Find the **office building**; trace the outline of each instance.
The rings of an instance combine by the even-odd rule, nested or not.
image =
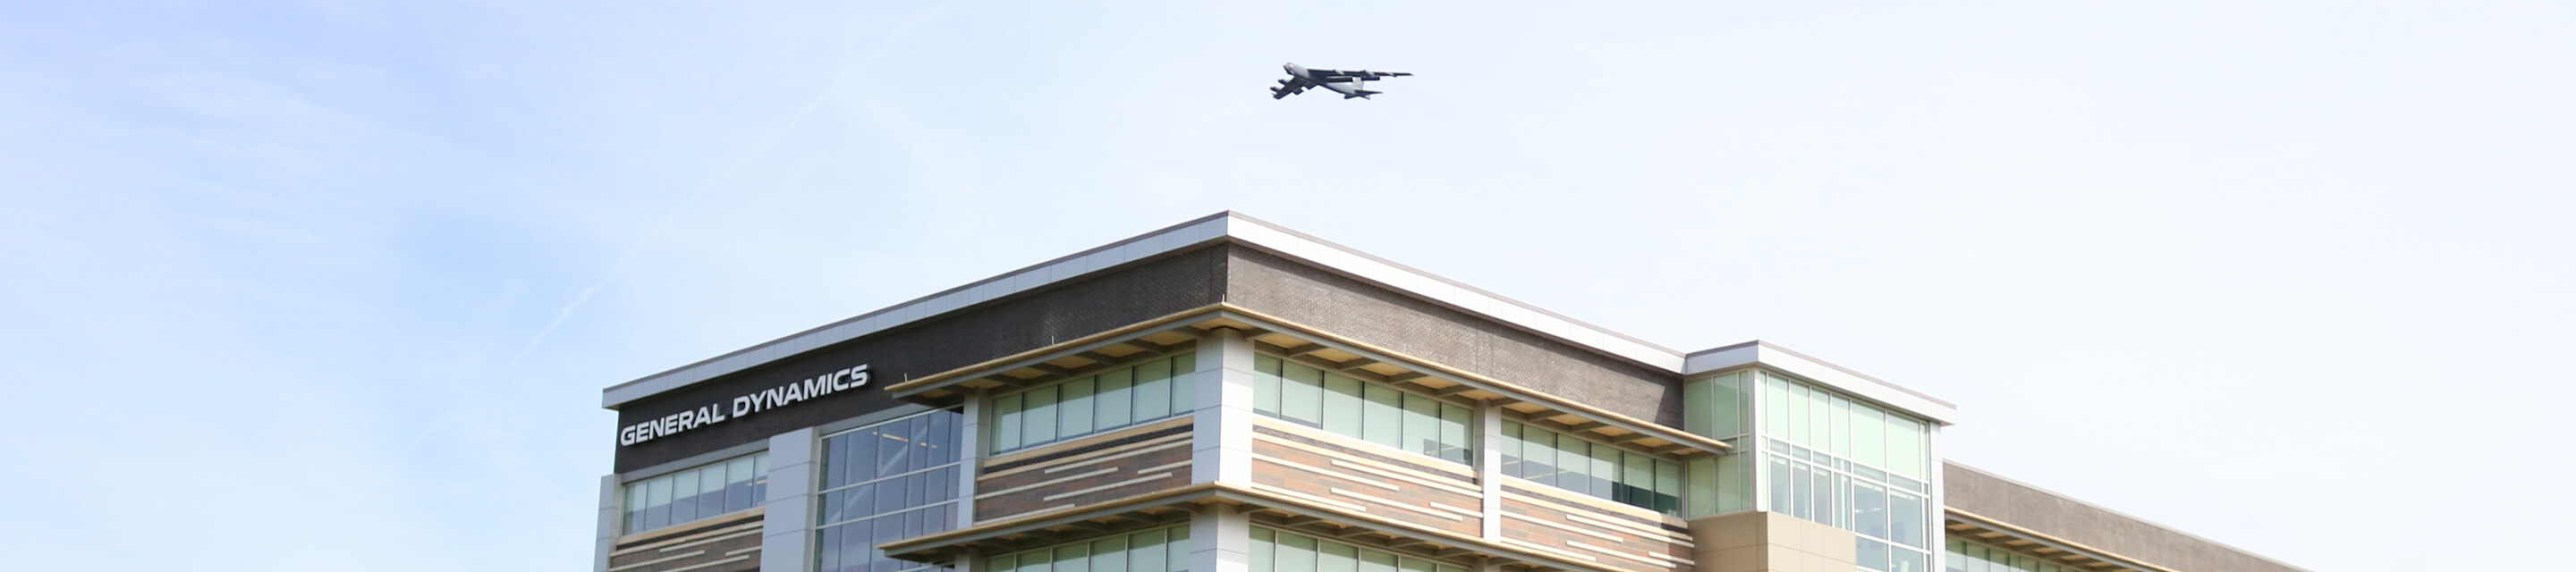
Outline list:
[[[1965,571],[2286,572],[2300,569],[1943,459],[1943,428],[1961,421],[1953,404],[1774,345],[1755,341],[1695,351],[1670,350],[1235,213],[1220,213],[608,388],[603,403],[619,413],[614,470],[602,480],[595,570],[626,572],[900,572],[936,568],[976,572],[1078,572]]]

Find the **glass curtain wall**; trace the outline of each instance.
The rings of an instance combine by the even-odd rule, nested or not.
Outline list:
[[[1250,572],[1468,572],[1466,567],[1422,558],[1352,545],[1305,535],[1256,526],[1251,532],[1249,562]]]
[[[1910,416],[1853,400],[1825,388],[1763,371],[1759,376],[1764,411],[1761,443],[1771,509],[1857,533],[1859,563],[1864,569],[1897,572],[1925,572],[1931,569],[1932,529],[1938,516],[1930,501],[1929,424]]]
[[[1189,526],[1183,525],[1124,534],[1095,540],[1075,542],[991,557],[986,560],[990,572],[1185,572],[1189,564]]]
[[[718,461],[625,485],[626,515],[623,527],[626,534],[649,531],[757,507],[765,500],[766,478],[765,451]]]
[[[1471,409],[1439,399],[1324,370],[1265,354],[1256,356],[1255,409],[1260,414],[1322,429],[1330,432],[1462,464],[1471,462],[1473,451],[1470,438]]]
[[[1857,533],[1857,555],[1862,569],[1894,572],[1927,572],[1931,569],[1938,507],[1932,505],[1929,442],[1933,425],[1908,415],[1853,399],[1817,385],[1765,371],[1749,370],[1692,381],[1685,385],[1687,430],[1736,444],[1738,453],[1692,462],[1695,489],[1711,491],[1706,501],[1695,497],[1688,513],[1694,516],[1753,509],[1758,499],[1772,510]]]
[[[1498,446],[1502,461],[1499,469],[1502,474],[1676,516],[1680,513],[1680,492],[1683,486],[1679,464],[1648,454],[1629,450],[1514,421],[1504,421]]]
[[[1694,494],[1690,495],[1683,516],[1692,518],[1754,509],[1756,455],[1749,454],[1748,436],[1753,412],[1747,384],[1755,375],[1747,370],[1685,382],[1684,388],[1685,410],[1685,431],[1723,441],[1734,447],[1736,453],[1698,457],[1688,461],[1686,474]]]
[[[1187,414],[1194,405],[1193,385],[1184,377],[1195,368],[1194,354],[1185,353],[1145,361],[1091,375],[1081,376],[998,397],[994,399],[995,431],[992,450],[997,454],[1049,444]]]
[[[874,546],[955,528],[961,451],[958,443],[962,414],[944,409],[835,434],[825,438],[817,542],[818,571],[825,572],[892,572],[931,568],[935,565],[888,558]]]

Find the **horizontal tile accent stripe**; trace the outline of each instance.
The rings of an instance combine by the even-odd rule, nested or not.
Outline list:
[[[1643,525],[1656,527],[1679,534],[1686,535],[1690,533],[1686,525],[1677,525],[1662,521],[1644,518],[1633,514],[1627,514],[1583,503],[1573,502],[1558,498],[1556,494],[1545,493],[1509,484],[1501,486],[1505,492],[1520,495],[1529,499],[1546,501],[1552,504],[1585,511]],[[1576,494],[1569,491],[1561,494],[1571,495]],[[1545,485],[1532,484],[1537,487],[1545,487]]]
[[[736,538],[760,534],[760,530],[748,530],[746,531],[694,541],[678,545],[660,548],[659,551],[664,552],[679,550],[685,548]]]
[[[1616,536],[1587,530],[1508,511],[1503,514],[1506,518],[1554,528],[1565,531],[1598,538],[1612,542],[1624,542],[1621,538]]]
[[[1484,517],[1481,512],[1455,510],[1441,507],[1481,506],[1479,494],[1460,492],[1458,487],[1437,484],[1447,480],[1413,475],[1411,471],[1357,459],[1346,463],[1342,454],[1269,436],[1256,436],[1254,450],[1253,483],[1266,491],[1276,489],[1310,497],[1357,504],[1355,510],[1459,534],[1480,534]]]
[[[1319,504],[1364,513],[1368,512],[1367,507],[1354,503],[1334,500],[1279,487],[1255,483],[1251,486],[1255,490],[1286,496]]]
[[[980,500],[1029,490],[1102,475],[1117,472],[1118,467],[1109,467],[1091,471],[994,491],[977,494],[975,498]]]
[[[682,572],[730,563],[747,561],[749,556],[735,556],[733,557],[700,564],[666,570],[661,572]]]
[[[1668,571],[1679,566],[1696,548],[1692,543],[1657,528],[1593,517],[1583,513],[1565,509],[1563,505],[1540,502],[1523,495],[1507,495],[1502,504],[1503,517],[1518,524],[1502,529],[1506,539],[1617,559],[1622,569],[1640,569],[1630,561],[1646,565],[1642,570]]]
[[[1413,512],[1452,521],[1462,521],[1465,517],[1452,513],[1433,510],[1429,508],[1411,506],[1399,503],[1389,499],[1362,494],[1348,489],[1328,486],[1328,490],[1334,494],[1366,500],[1381,506]]]
[[[618,566],[613,566],[608,569],[612,572],[633,569],[650,565],[695,557],[705,555],[704,550],[691,552],[636,562]]]
[[[663,547],[744,530],[758,530],[762,525],[761,514],[751,513],[744,515],[750,518],[739,518],[710,521],[704,525],[675,530],[671,529],[652,531],[635,535],[636,539],[619,544],[611,554],[615,556],[643,550]]]
[[[1575,541],[1568,540],[1566,545],[1596,553],[1620,558],[1660,568],[1670,568],[1676,563],[1664,558],[1648,558],[1648,556],[1662,556],[1649,553],[1640,553],[1646,556],[1631,554],[1615,549],[1595,546]]]
[[[1171,477],[1173,473],[1158,473],[1130,479],[1040,497],[1042,501],[1053,501],[1095,492],[1149,482],[1158,479]]]
[[[1276,464],[1285,469],[1298,470],[1329,476],[1353,482],[1355,485],[1381,488],[1391,491],[1401,491],[1399,487],[1356,476],[1313,467],[1308,465],[1273,456],[1256,453],[1252,456],[1257,460]]]

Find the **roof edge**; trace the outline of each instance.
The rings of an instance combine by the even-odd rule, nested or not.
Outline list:
[[[602,393],[602,406],[609,409],[757,365],[1164,254],[1228,240],[1254,246],[1503,323],[1531,330],[1575,345],[1678,374],[1694,373],[1692,362],[1707,354],[1747,346],[1742,344],[1687,354],[1236,212],[1229,209],[1029,266],[901,303],[605,388]],[[1818,379],[1864,395],[1888,394],[1891,406],[1918,403],[1936,406],[1922,412],[1946,423],[1955,412],[1949,404],[1856,372],[1756,341],[1747,343],[1808,364],[1789,371],[1814,378],[1805,370],[1814,370],[1833,379]]]
[[[1693,375],[1757,364],[1805,378],[1861,398],[1929,419],[1942,425],[1955,425],[1958,413],[1955,405],[1919,392],[1761,340],[1753,340],[1691,353],[1685,359],[1684,375]]]
[[[2180,535],[2289,569],[2304,571],[2308,569],[2275,559],[2256,552],[2198,535],[2185,530],[2110,508],[2050,489],[2001,475],[1945,458],[1942,463],[1946,467],[1959,469],[2022,487],[2110,514]]]

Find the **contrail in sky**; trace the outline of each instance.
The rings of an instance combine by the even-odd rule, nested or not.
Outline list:
[[[598,281],[578,293],[574,299],[558,310],[557,315],[493,373],[494,378],[506,373],[548,338],[550,334],[566,322],[599,291],[612,284],[644,248],[722,180],[752,159],[764,154],[778,139],[802,123],[810,114],[842,89],[857,69],[873,63],[922,25],[946,10],[954,1],[941,3],[906,22],[886,37],[865,56],[845,66],[833,83],[813,98],[795,114],[695,187],[685,199],[676,205],[658,222],[629,246]]]
[[[508,359],[486,376],[487,380],[500,378],[546,341],[551,334],[568,321],[600,291],[614,283],[645,247],[665,232],[691,206],[700,200],[733,172],[764,153],[779,139],[799,126],[819,107],[843,89],[857,70],[872,64],[920,27],[947,10],[955,1],[949,0],[938,4],[905,22],[871,49],[864,57],[855,58],[843,66],[834,81],[783,122],[698,184],[660,220],[631,243],[600,278],[559,309],[555,316]],[[423,427],[396,458],[405,461],[420,444],[442,427],[468,414],[491,407],[487,402],[462,412],[452,412]]]

